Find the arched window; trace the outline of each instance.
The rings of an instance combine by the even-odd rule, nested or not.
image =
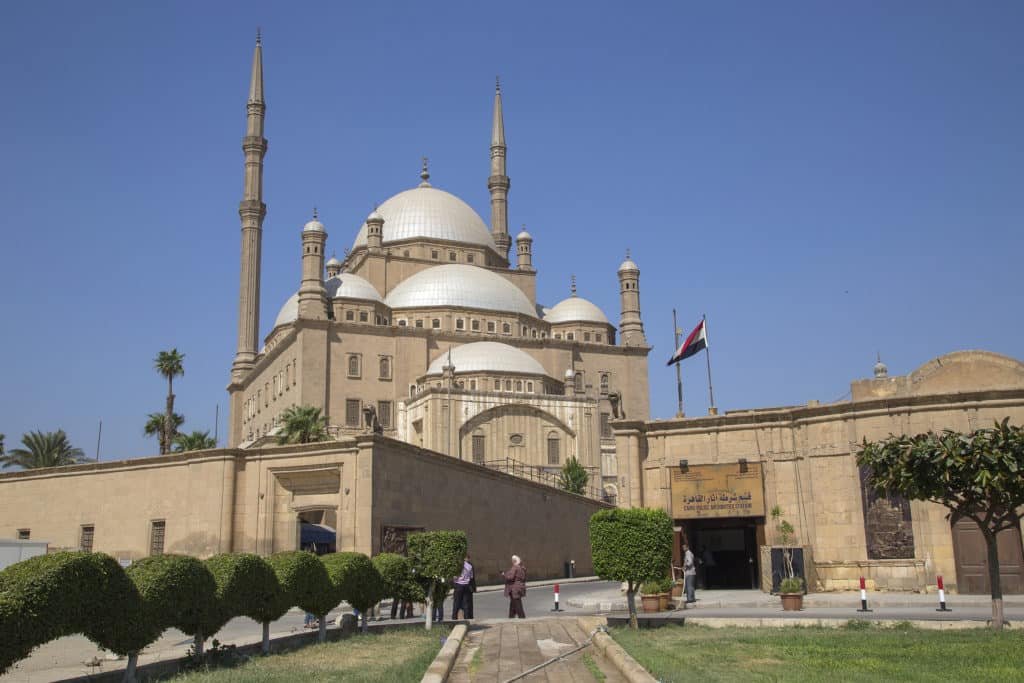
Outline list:
[[[379,360],[379,379],[391,379],[391,366],[389,357],[381,357]]]
[[[409,393],[410,397],[414,397],[416,393],[416,385],[412,384],[414,385],[410,385],[409,389]]]
[[[348,377],[360,377],[360,357],[354,353],[348,356]]]
[[[470,379],[470,388],[473,392],[477,390],[477,381],[476,379],[472,379],[471,381]]]
[[[577,392],[583,392],[584,388],[584,380],[582,372],[577,372],[574,377],[574,390]]]
[[[502,332],[505,334],[511,334],[511,324],[507,322],[502,324]]]
[[[506,379],[505,382],[505,390],[508,391],[512,391],[512,382],[510,379]]]
[[[600,373],[600,390],[602,394],[607,394],[609,390],[609,383],[610,385],[609,377],[609,373]]]
[[[560,439],[557,432],[552,431],[548,433],[547,444],[548,465],[558,465],[560,462]]]
[[[527,383],[527,392],[529,393],[533,393],[534,391],[534,385],[532,381],[528,382]]]
[[[522,393],[523,389],[523,383],[521,380],[517,380],[516,383],[516,392]]]
[[[500,391],[501,389],[501,382],[499,379],[495,379],[493,384],[494,388],[494,391]]]
[[[432,328],[435,329],[440,329],[441,325],[440,319],[432,319],[431,324]]]
[[[483,464],[485,461],[485,436],[481,430],[476,430],[472,436],[472,462],[479,464]]]

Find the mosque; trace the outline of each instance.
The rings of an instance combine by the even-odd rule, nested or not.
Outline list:
[[[615,273],[621,301],[617,324],[572,286],[570,296],[549,306],[537,301],[532,236],[524,230],[511,238],[502,91],[496,87],[489,157],[490,226],[459,197],[433,185],[425,160],[417,185],[394,194],[328,248],[328,229],[316,214],[295,232],[300,281],[268,329],[260,323],[265,108],[261,45],[257,40],[252,62],[244,151],[238,341],[229,380],[230,412],[227,448],[48,469],[0,473],[0,536],[49,541],[50,547],[102,550],[125,562],[158,553],[274,552],[299,548],[310,526],[323,531],[330,549],[401,553],[411,530],[455,528],[466,530],[482,581],[494,578],[512,553],[522,555],[534,578],[562,575],[573,563],[580,575],[592,571],[586,525],[591,514],[614,505],[665,509],[674,520],[676,565],[684,542],[699,551],[702,586],[771,590],[777,583],[781,541],[773,508],[792,526],[798,565],[811,590],[849,590],[864,576],[870,588],[926,591],[944,574],[947,587],[969,593],[989,590],[981,532],[962,521],[952,526],[943,507],[874,494],[854,459],[859,443],[897,433],[975,429],[1005,418],[1024,423],[1024,362],[986,351],[956,351],[931,360],[905,375],[891,376],[879,358],[872,377],[851,382],[849,400],[654,419],[649,414],[648,354],[640,306],[640,269],[627,255]],[[332,438],[324,443],[278,446],[283,412],[294,405],[322,409]],[[999,535],[1004,592],[1024,593],[1024,549],[1020,528]],[[573,456],[588,470],[590,486],[583,496],[558,488],[557,472]],[[325,255],[352,240],[342,260]]]

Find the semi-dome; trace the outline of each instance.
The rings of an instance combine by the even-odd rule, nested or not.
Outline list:
[[[384,244],[397,241],[418,238],[434,239],[457,242],[486,247],[498,252],[490,232],[481,217],[467,204],[457,197],[443,190],[427,185],[403,191],[385,201],[374,211],[385,219],[381,238]],[[367,226],[364,222],[353,244],[353,249],[367,246]]]
[[[461,264],[452,264],[432,267],[415,274],[398,284],[386,298],[385,303],[393,309],[440,307],[455,307],[508,312],[536,317],[535,307],[522,291],[509,281],[493,272],[477,266]]]
[[[456,374],[479,372],[519,373],[533,375],[546,375],[545,370],[540,363],[524,351],[504,343],[484,341],[471,343],[455,347],[450,350],[450,358]],[[441,375],[445,366],[449,364],[449,352],[446,351],[431,363],[425,375]]]
[[[342,298],[368,300],[383,303],[384,299],[370,282],[360,276],[348,273],[343,273],[326,280],[324,284],[328,298]]]
[[[568,322],[593,322],[605,324],[611,324],[601,309],[588,300],[577,296],[572,296],[558,303],[545,313],[544,320],[552,324]]]
[[[293,322],[298,318],[298,309],[299,295],[296,293],[289,297],[279,311],[274,324],[275,328],[279,326]]]

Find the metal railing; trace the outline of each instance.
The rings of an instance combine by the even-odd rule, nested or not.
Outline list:
[[[527,464],[512,458],[507,457],[502,459],[488,460],[476,463],[491,469],[553,487],[562,490],[561,481],[561,468],[556,466],[543,466]],[[608,494],[601,488],[588,485],[582,494],[589,498],[616,505],[616,496]],[[591,481],[600,476],[597,467],[585,467]]]

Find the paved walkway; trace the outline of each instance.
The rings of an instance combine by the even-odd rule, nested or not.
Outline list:
[[[467,634],[449,680],[453,683],[484,682],[505,682],[535,666],[569,651],[588,640],[590,633],[583,630],[576,619],[548,619],[506,620],[473,626]],[[625,683],[623,676],[590,645],[521,679],[526,682],[575,683],[590,683],[596,681],[586,661],[597,667],[604,676],[607,683]]]

